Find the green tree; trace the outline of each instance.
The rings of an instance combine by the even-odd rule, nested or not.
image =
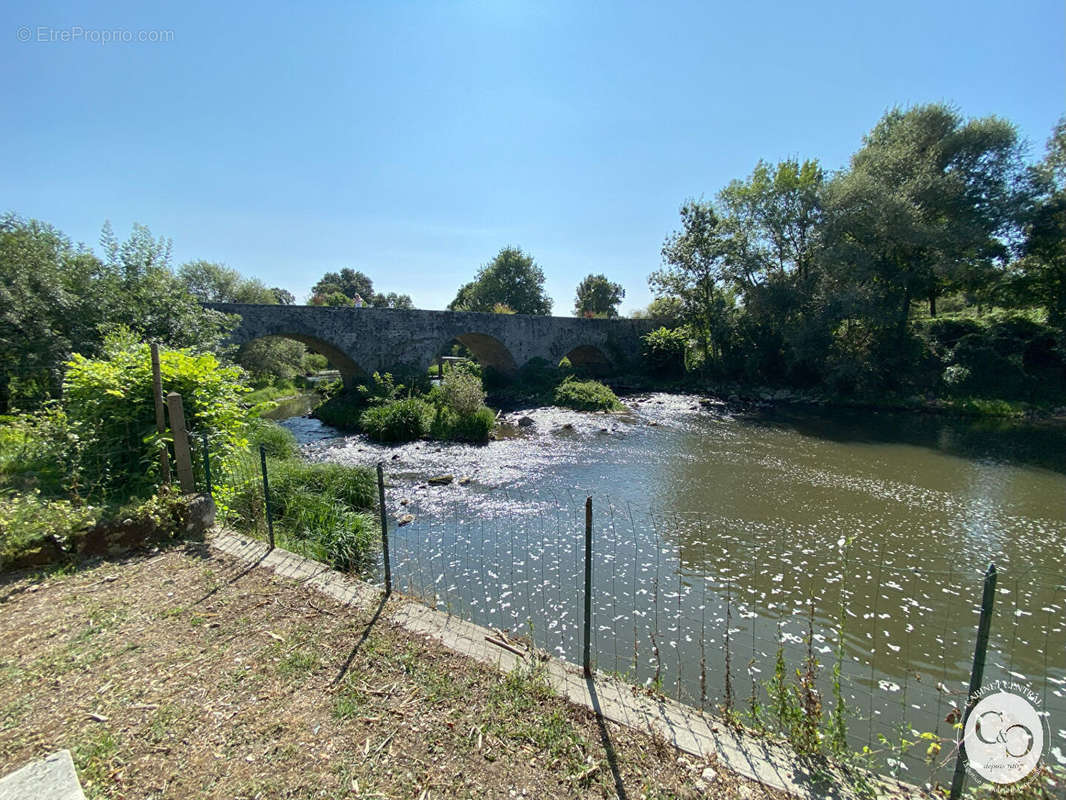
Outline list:
[[[1066,116],[1059,120],[1048,143],[1045,159],[1033,169],[1036,199],[1027,224],[1019,264],[1021,275],[1016,284],[1016,293],[1023,304],[1043,306],[1046,310],[1049,323],[1066,330]]]
[[[288,290],[278,287],[271,287],[270,291],[273,293],[276,303],[280,305],[293,305],[295,302],[295,296]]]
[[[547,315],[551,313],[552,301],[544,292],[544,273],[531,256],[516,247],[509,246],[501,249],[494,259],[479,270],[474,281],[461,287],[455,299],[448,306],[449,310],[491,312],[496,304],[503,304],[519,314]]]
[[[704,354],[718,359],[729,346],[735,305],[727,259],[730,249],[729,239],[712,205],[691,200],[681,208],[682,229],[668,236],[662,248],[663,268],[649,276],[649,284],[658,297],[675,298],[680,308],[681,320],[690,325]]]
[[[374,295],[373,282],[365,273],[349,268],[344,268],[337,272],[327,272],[312,288],[312,295],[326,297],[339,292],[353,299],[358,295],[368,302]]]
[[[278,300],[274,290],[267,287],[260,280],[245,278],[236,270],[220,264],[200,260],[187,263],[181,266],[178,272],[178,278],[195,298],[201,302],[264,304],[277,304]]]
[[[590,274],[583,279],[576,289],[575,315],[581,317],[606,317],[613,318],[618,316],[617,307],[625,296],[625,289],[619,284],[611,282],[602,274]]]
[[[1022,151],[1014,125],[997,117],[965,120],[956,110],[941,104],[891,110],[865,138],[863,147],[852,157],[851,168],[831,182],[828,195],[832,260],[846,269],[856,268],[864,280],[878,282],[885,290],[879,300],[895,309],[897,330],[904,331],[913,299],[927,299],[931,315],[936,315],[936,299],[947,290],[961,289],[980,294],[989,290],[1004,273],[1010,242],[1018,237],[1018,226],[1025,197]]]
[[[398,294],[394,292],[384,294],[378,293],[371,298],[369,303],[372,307],[379,308],[406,309],[413,309],[413,302],[410,296],[406,294]]]

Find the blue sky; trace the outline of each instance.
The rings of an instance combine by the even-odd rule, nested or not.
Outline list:
[[[105,218],[123,239],[135,220],[174,240],[175,264],[202,257],[291,290],[301,301],[322,272],[352,266],[370,274],[379,290],[410,293],[418,307],[441,309],[504,244],[520,245],[542,265],[557,314],[571,314],[576,283],[589,272],[603,272],[627,288],[624,312],[648,304],[647,275],[660,265],[659,251],[686,197],[712,196],[731,179],[748,174],[759,158],[816,157],[830,170],[841,167],[884,111],[893,106],[947,100],[969,116],[997,114],[1016,123],[1037,159],[1055,120],[1066,110],[1066,12],[1062,0],[1014,2],[773,3],[385,2],[370,3],[258,3],[241,9],[220,4],[5,4],[0,13],[0,66],[6,79],[1,121],[6,157],[0,177],[4,209],[49,222],[95,248]],[[105,31],[163,31],[167,42],[101,42]]]

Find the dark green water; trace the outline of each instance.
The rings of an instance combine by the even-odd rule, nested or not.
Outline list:
[[[965,699],[983,572],[992,561],[1000,571],[987,679],[1013,679],[1038,692],[1048,713],[1052,762],[1066,751],[1066,431],[1062,424],[1021,425],[906,414],[786,411],[741,417],[676,394],[633,399],[625,415],[582,414],[554,409],[528,409],[532,427],[503,429],[500,439],[482,447],[420,442],[395,448],[375,446],[361,437],[339,437],[313,420],[290,420],[312,458],[371,464],[385,461],[393,514],[412,513],[415,522],[393,531],[397,577],[403,588],[488,625],[533,631],[539,645],[579,661],[584,497],[594,496],[594,654],[598,667],[625,673],[638,682],[660,681],[665,691],[707,709],[725,703],[726,652],[735,704],[744,707],[753,691],[762,702],[779,646],[792,670],[807,656],[808,628],[813,630],[810,652],[822,663],[820,683],[826,708],[833,704],[828,673],[843,643],[842,687],[853,745],[871,744],[887,765],[918,781],[929,772],[918,750],[899,752],[898,740],[925,731],[951,735],[944,716]],[[425,478],[444,473],[471,479],[467,485],[429,486]]]

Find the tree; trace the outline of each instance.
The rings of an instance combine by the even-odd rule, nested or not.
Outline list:
[[[1017,283],[1018,294],[1023,303],[1043,306],[1046,310],[1049,323],[1066,330],[1066,116],[1059,120],[1048,143],[1046,157],[1035,167],[1033,176],[1038,199],[1030,213],[1019,263],[1021,276]]]
[[[501,249],[494,259],[479,270],[474,281],[461,287],[455,299],[448,306],[449,310],[491,312],[497,304],[505,305],[520,314],[548,315],[551,311],[553,301],[544,293],[544,274],[531,255],[525,254],[520,248],[509,246]]]
[[[414,308],[410,295],[393,293],[378,293],[374,291],[372,280],[362,272],[347,267],[337,272],[327,272],[312,289],[311,305],[337,305],[339,302],[326,302],[326,298],[340,293],[353,300],[359,296],[367,306],[379,308],[408,309]]]
[[[364,273],[350,268],[344,268],[337,272],[327,272],[312,288],[312,295],[325,297],[339,292],[353,299],[358,295],[368,302],[374,295],[373,284],[371,279]]]
[[[192,295],[202,302],[217,303],[277,304],[278,300],[274,290],[267,288],[260,280],[244,278],[238,271],[220,264],[200,260],[184,264],[178,271],[178,277],[184,284]]]
[[[859,264],[865,279],[878,282],[886,289],[881,299],[894,308],[897,331],[904,331],[913,299],[928,299],[931,316],[936,314],[936,299],[947,290],[961,289],[978,294],[986,292],[1003,272],[1009,253],[1009,244],[1019,236],[1018,224],[1024,199],[1022,151],[1014,125],[995,117],[965,120],[953,108],[937,104],[889,111],[865,138],[863,147],[853,156],[850,170],[837,177],[829,187],[830,236],[837,264]]]
[[[120,243],[106,222],[102,234],[103,261],[85,248],[72,246],[68,238],[49,225],[10,214],[0,219],[0,411],[12,402],[35,402],[57,394],[64,362],[75,349],[88,356],[99,354],[106,332],[125,328],[144,340],[153,340],[170,346],[191,347],[201,351],[219,347],[232,322],[220,313],[204,309],[170,270],[170,241],[154,238],[146,227],[136,224],[128,241]]]
[[[604,317],[613,318],[618,316],[617,307],[625,296],[625,291],[621,285],[610,281],[602,274],[594,275],[590,274],[584,278],[578,286],[576,292],[575,315],[582,317]]]
[[[279,287],[271,287],[270,291],[273,293],[276,303],[280,305],[291,305],[295,303],[295,296],[289,291]]]
[[[406,294],[398,294],[394,292],[386,294],[377,293],[370,298],[369,303],[372,307],[379,308],[406,309],[414,309],[412,300],[410,296]]]
[[[691,326],[704,352],[716,357],[722,353],[730,337],[734,299],[729,283],[727,258],[730,243],[717,214],[710,204],[690,200],[681,209],[682,229],[668,236],[662,248],[663,268],[649,276],[649,284],[658,297],[676,298],[680,306],[681,319]]]

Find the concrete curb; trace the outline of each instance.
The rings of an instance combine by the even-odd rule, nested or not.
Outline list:
[[[601,673],[586,679],[579,666],[541,654],[550,686],[561,695],[611,721],[662,738],[684,752],[705,760],[711,759],[728,770],[800,798],[839,798],[845,800],[859,797],[855,791],[825,775],[823,764],[817,778],[814,766],[799,758],[787,745],[731,728],[722,720]],[[264,542],[221,531],[207,540],[210,546],[253,566],[268,569],[279,575],[310,586],[341,603],[366,610],[382,602],[382,590],[321,564],[281,549],[270,550]],[[436,639],[451,650],[507,672],[526,662],[526,657],[489,641],[501,639],[497,632],[398,596],[399,604],[385,614],[387,619],[411,632]],[[878,787],[877,796],[900,798],[925,797],[918,788],[883,778],[870,776]]]
[[[0,779],[0,800],[86,800],[80,784],[69,750],[60,750],[42,759],[31,763]]]

